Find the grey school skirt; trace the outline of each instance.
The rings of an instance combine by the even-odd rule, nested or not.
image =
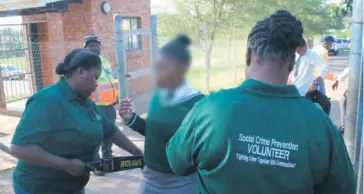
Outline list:
[[[196,194],[196,183],[197,177],[196,175],[186,176],[178,176],[174,174],[168,174],[155,171],[145,166],[143,170],[143,181],[140,188],[140,194]]]

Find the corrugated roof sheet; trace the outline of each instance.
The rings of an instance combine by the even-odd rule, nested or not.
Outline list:
[[[0,17],[16,16],[21,15],[31,15],[44,13],[55,12],[60,12],[67,11],[68,9],[68,4],[73,3],[81,3],[84,1],[82,0],[5,0],[5,2],[1,2],[0,7]]]

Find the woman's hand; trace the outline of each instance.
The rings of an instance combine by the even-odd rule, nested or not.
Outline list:
[[[122,100],[121,101],[119,105],[118,110],[120,116],[124,121],[128,123],[132,120],[133,116],[132,105],[131,98],[127,97],[129,98],[125,98]]]
[[[340,81],[334,81],[336,82],[332,85],[332,89],[335,90],[338,88],[339,82]]]
[[[311,84],[309,88],[310,93],[311,92],[317,90],[317,87],[315,83],[314,82],[312,83]]]
[[[64,168],[65,171],[71,175],[75,177],[78,177],[83,175],[90,172],[88,172],[87,164],[78,159],[70,159],[69,161],[68,159],[66,166]]]

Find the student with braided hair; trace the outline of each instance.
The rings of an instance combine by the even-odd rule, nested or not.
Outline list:
[[[260,21],[254,26],[248,37],[246,60],[246,80],[239,87],[213,93],[196,104],[188,114],[180,127],[167,145],[166,151],[169,163],[173,171],[179,175],[188,175],[197,172],[199,176],[198,185],[198,193],[225,194],[247,193],[256,194],[355,194],[355,187],[353,169],[340,133],[336,129],[328,116],[311,102],[302,97],[295,86],[286,84],[290,73],[293,69],[296,49],[302,40],[303,28],[301,22],[285,10],[281,10]]]

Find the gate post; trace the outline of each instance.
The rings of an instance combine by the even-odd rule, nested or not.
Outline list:
[[[114,16],[114,31],[115,41],[116,61],[116,67],[118,75],[119,97],[120,100],[126,97],[127,97],[127,93],[128,87],[127,89],[126,70],[126,59],[124,45],[124,39],[122,29],[122,16],[118,14],[117,14],[115,15]]]
[[[155,85],[154,66],[156,59],[158,47],[157,30],[157,17],[156,15],[152,15],[150,18],[150,39],[149,37],[150,42],[149,47],[150,47],[149,51],[150,49],[150,70],[152,77],[152,87],[154,88]]]
[[[2,69],[0,65],[0,109],[6,109],[6,99],[4,87],[4,84],[2,76]]]

